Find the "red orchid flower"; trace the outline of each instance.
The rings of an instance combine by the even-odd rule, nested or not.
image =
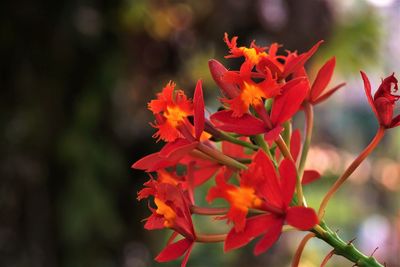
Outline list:
[[[186,266],[189,256],[194,244],[196,237],[191,217],[190,208],[189,209],[190,202],[184,195],[182,190],[179,186],[175,186],[169,183],[161,183],[153,181],[152,186],[154,201],[157,207],[156,209],[152,209],[152,215],[148,217],[145,225],[145,229],[150,230],[169,228],[175,231],[172,235],[166,246],[155,259],[160,262],[165,262],[173,260],[183,255],[185,255],[181,265],[182,267]],[[175,238],[180,233],[184,238],[174,243],[172,243]],[[139,199],[150,196],[146,195],[142,194]]]
[[[222,102],[228,104],[230,109],[234,112],[231,114],[235,117],[241,117],[243,114],[248,112],[250,106],[256,107],[264,105],[263,99],[268,99],[273,97],[279,94],[281,86],[277,82],[272,76],[270,72],[267,73],[263,81],[257,83],[253,81],[251,77],[252,63],[246,60],[241,66],[239,73],[232,71],[226,71],[222,78],[226,83],[236,85],[240,90],[238,94],[232,98],[222,98]]]
[[[320,41],[308,51],[297,56],[297,52],[293,52],[287,51],[287,56],[277,55],[278,49],[281,46],[273,42],[269,48],[268,52],[266,52],[267,47],[260,47],[256,45],[254,41],[251,43],[250,48],[244,47],[237,47],[237,41],[238,37],[234,36],[230,41],[226,32],[225,32],[224,40],[230,50],[230,55],[224,57],[231,58],[243,57],[253,65],[256,65],[258,71],[263,73],[267,67],[271,72],[275,74],[280,78],[285,78],[299,69],[304,66],[305,62],[316,52],[319,46],[324,41]]]
[[[262,58],[268,56],[266,52],[265,53],[266,47],[260,47],[255,44],[255,41],[252,41],[249,48],[243,46],[241,47],[237,47],[237,41],[238,37],[234,36],[230,41],[226,32],[224,35],[224,40],[230,50],[230,55],[225,56],[225,58],[230,58],[245,57],[246,61],[248,61],[252,66],[257,65]]]
[[[396,127],[400,125],[400,114],[393,118],[393,114],[395,103],[399,100],[400,96],[392,94],[392,92],[397,92],[398,88],[398,81],[394,75],[394,73],[382,80],[382,82],[377,91],[375,92],[374,97],[372,97],[371,90],[371,85],[367,76],[362,70],[361,74],[364,84],[364,88],[370,105],[378,120],[380,125],[385,128],[392,128]],[[393,84],[393,89],[391,88]]]
[[[315,79],[308,92],[306,99],[310,104],[315,105],[320,103],[324,101],[328,98],[334,93],[345,85],[345,83],[341,83],[330,89],[324,93],[324,92],[332,78],[334,70],[336,63],[335,57],[330,58],[319,70]],[[307,76],[304,68],[301,68],[295,76]]]
[[[167,142],[174,141],[181,136],[181,135],[178,129],[179,126],[185,123],[185,119],[193,114],[193,106],[192,102],[188,99],[182,90],[175,90],[175,83],[170,82],[163,88],[162,92],[157,94],[157,99],[151,101],[148,105],[149,110],[151,110],[156,117],[156,123],[151,125],[159,130],[152,136],[159,139],[161,139]]]
[[[264,235],[255,248],[254,253],[257,255],[265,251],[275,243],[281,234],[282,228],[285,222],[290,225],[302,230],[308,230],[318,223],[318,219],[314,210],[310,208],[288,206],[291,202],[295,190],[296,176],[295,166],[290,160],[284,159],[279,167],[279,173],[277,173],[272,162],[263,151],[259,150],[255,156],[253,161],[248,170],[240,172],[240,186],[228,184],[222,175],[217,177],[217,185],[210,189],[206,200],[211,201],[216,198],[224,198],[230,203],[230,209],[227,215],[227,219],[233,222],[235,227],[229,232],[225,244],[225,251],[238,248],[248,243],[257,236]],[[264,214],[248,218],[247,217],[249,209],[255,209],[266,212]]]
[[[277,55],[276,54],[278,50],[279,46],[278,44],[272,44],[269,50],[268,57],[263,57],[255,68],[261,73],[265,73],[267,68],[271,71],[273,75],[276,75],[278,79],[287,79],[291,74],[296,73],[299,69],[303,68],[305,63],[309,60],[318,49],[323,42],[322,40],[317,43],[308,51],[299,55],[295,52],[287,51],[287,56]]]
[[[260,47],[256,45],[254,41],[251,43],[250,48],[244,47],[237,47],[237,36],[235,36],[229,41],[228,35],[225,32],[224,40],[230,50],[230,55],[225,57],[228,58],[244,57],[246,61],[250,62],[252,66],[256,66],[256,69],[259,73],[264,74],[270,72],[279,79],[286,79],[290,75],[298,71],[308,60],[317,50],[319,46],[323,41],[320,41],[316,44],[308,51],[299,55],[295,52],[287,51],[287,55],[277,55],[278,49],[281,46],[273,42],[269,48],[268,52],[266,52],[266,47]]]
[[[208,139],[208,135],[204,131],[205,124],[204,105],[202,86],[202,82],[200,79],[197,83],[194,94],[194,104],[189,100],[181,90],[174,92],[175,84],[169,82],[162,92],[158,94],[156,100],[152,100],[149,104],[149,108],[156,116],[156,122],[153,126],[159,129],[154,136],[162,139],[168,142],[160,151],[146,156],[134,163],[131,167],[149,172],[176,165],[182,158],[196,148],[199,142]],[[194,125],[190,124],[187,117],[194,113]]]
[[[282,94],[275,97],[270,116],[262,105],[256,109],[260,118],[254,116],[247,113],[244,114],[240,117],[235,117],[232,110],[225,110],[214,113],[210,118],[216,128],[225,131],[249,136],[259,134],[266,133],[265,138],[267,141],[275,140],[283,129],[282,124],[293,116],[300,108],[301,104],[306,96],[307,92],[307,84],[305,78],[297,78],[290,81],[281,88]]]

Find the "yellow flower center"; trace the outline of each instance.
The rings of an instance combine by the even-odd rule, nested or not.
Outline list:
[[[164,114],[164,115],[168,121],[172,126],[176,128],[180,122],[181,123],[188,115],[187,113],[183,111],[177,106],[173,107],[169,106],[168,105],[167,110]]]
[[[261,206],[263,201],[258,197],[255,194],[255,192],[253,188],[247,187],[240,187],[232,190],[228,190],[228,193],[231,198],[232,203],[235,207],[244,211],[246,211],[250,208],[257,208]]]
[[[262,104],[262,97],[266,97],[264,93],[259,86],[247,83],[248,82],[244,82],[244,85],[242,89],[241,96],[242,101],[244,102],[246,106],[252,105],[255,106],[260,104],[261,102]]]
[[[170,228],[174,225],[174,221],[176,217],[176,213],[175,212],[171,207],[166,204],[161,200],[157,198],[154,199],[154,200],[157,207],[156,213],[163,216],[164,218],[164,226]]]
[[[261,59],[262,57],[267,56],[267,53],[263,52],[259,53],[258,54],[255,48],[251,48],[241,47],[241,49],[246,59],[250,61],[253,65],[257,65]]]

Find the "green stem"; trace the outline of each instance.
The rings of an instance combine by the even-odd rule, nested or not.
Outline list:
[[[247,142],[243,140],[238,139],[231,135],[223,132],[218,133],[220,134],[219,137],[224,140],[235,144],[240,145],[244,147],[246,147],[253,150],[257,150],[258,148],[259,147],[251,143]]]
[[[313,126],[314,118],[313,109],[312,105],[308,102],[306,102],[304,106],[305,120],[306,125],[305,132],[305,138],[301,155],[299,164],[299,168],[298,170],[300,179],[302,179],[304,172],[305,165],[310,145],[311,141]]]
[[[330,245],[334,248],[334,254],[340,255],[344,257],[352,262],[357,266],[362,267],[385,267],[381,264],[372,256],[367,256],[361,252],[350,242],[346,242],[341,239],[336,232],[332,231],[324,222],[320,222],[320,226],[326,231],[322,233],[316,232],[315,231],[316,237],[324,241]]]
[[[330,199],[347,179],[356,169],[363,161],[375,148],[383,137],[386,129],[384,127],[380,126],[375,136],[371,142],[350,165],[340,177],[336,181],[329,190],[326,194],[321,202],[318,213],[320,219],[323,217],[325,209]]]
[[[227,156],[220,151],[203,144],[204,143],[199,143],[197,147],[197,149],[211,157],[215,160],[223,164],[240,170],[241,169],[247,169],[247,166],[228,156]]]

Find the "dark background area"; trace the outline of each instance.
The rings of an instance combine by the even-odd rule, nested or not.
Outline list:
[[[389,1],[391,5],[378,7],[364,1],[353,1],[353,6],[334,1],[303,0],[215,1],[122,0],[106,1],[3,1],[0,5],[0,214],[0,266],[26,266],[39,267],[62,266],[118,266],[133,267],[156,266],[177,266],[177,262],[160,265],[152,259],[165,243],[165,233],[144,233],[141,219],[148,217],[147,204],[136,202],[136,193],[147,179],[144,173],[129,169],[132,163],[145,155],[155,151],[162,145],[151,138],[154,131],[147,123],[153,120],[145,105],[169,80],[173,80],[191,96],[197,78],[204,79],[208,109],[217,109],[218,90],[208,74],[207,60],[214,57],[229,65],[223,57],[228,52],[222,40],[224,32],[239,36],[239,45],[248,45],[254,38],[260,46],[276,42],[284,44],[286,49],[304,51],[323,38],[327,42],[308,67],[315,72],[328,57],[337,54],[338,62],[336,81],[345,81],[359,93],[342,94],[325,108],[318,109],[315,156],[327,156],[328,179],[310,189],[311,203],[317,203],[334,178],[347,163],[343,153],[351,159],[370,139],[376,127],[373,115],[366,105],[357,71],[361,68],[371,70],[374,86],[379,82],[378,78],[398,69],[399,48],[391,44],[397,40],[389,34],[399,17],[399,1]],[[342,195],[342,204],[332,204],[333,221],[351,238],[356,233],[363,237],[362,221],[369,218],[381,230],[387,225],[390,246],[380,245],[377,255],[398,267],[399,259],[394,251],[399,251],[399,204],[400,176],[397,134],[392,133],[385,140],[386,149],[376,155],[386,158],[375,168],[371,167],[359,175]],[[287,266],[298,241],[298,239],[284,239],[272,252],[257,258],[251,255],[251,248],[223,256],[220,245],[198,245],[188,266],[265,266],[266,261],[275,266]],[[305,266],[317,266],[329,249],[316,242],[305,257]],[[341,208],[347,193],[352,192],[356,200],[353,206]],[[354,221],[352,207],[363,211]],[[370,235],[372,228],[365,228]]]

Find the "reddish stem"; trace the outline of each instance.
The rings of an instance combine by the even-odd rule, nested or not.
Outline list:
[[[224,242],[227,236],[227,234],[196,234],[196,242],[207,243],[213,243],[220,242]]]
[[[315,234],[313,233],[308,233],[302,240],[297,249],[292,262],[292,267],[298,267],[299,265],[300,259],[303,251],[307,243],[311,238],[315,237]]]
[[[210,208],[194,206],[191,206],[190,209],[193,214],[206,215],[212,215],[210,216],[217,215],[224,215],[228,213],[229,209],[230,208]]]
[[[323,199],[320,206],[318,213],[319,218],[322,218],[326,207],[330,199],[347,179],[356,169],[363,161],[376,147],[379,143],[383,137],[386,129],[381,125],[375,136],[371,142],[350,165],[345,171],[342,176],[338,178],[334,184],[327,193]]]

